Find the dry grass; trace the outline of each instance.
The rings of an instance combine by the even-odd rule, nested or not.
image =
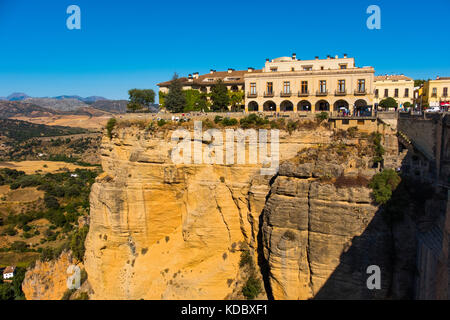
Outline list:
[[[37,118],[29,117],[21,117],[11,118],[13,119],[25,121],[38,124],[42,124],[51,126],[55,125],[60,126],[76,127],[95,130],[102,130],[105,126],[107,122],[112,116],[106,116],[91,117],[87,115],[60,115],[62,116],[44,117],[35,117]]]
[[[342,175],[336,179],[334,183],[334,185],[338,188],[352,188],[368,187],[370,180],[362,176],[346,176]]]
[[[69,163],[63,162],[39,161],[23,161],[21,162],[0,162],[0,169],[7,168],[19,171],[23,171],[27,174],[44,173],[54,173],[62,171],[68,170],[72,171],[76,169],[94,169],[91,167],[85,167]]]

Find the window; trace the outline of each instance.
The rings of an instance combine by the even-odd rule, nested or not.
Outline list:
[[[301,84],[301,93],[303,94],[307,94],[308,92],[308,81],[302,81]]]
[[[446,97],[448,96],[448,87],[444,87],[446,88],[443,88],[443,96]]]
[[[272,67],[269,69],[273,72],[275,72],[279,69],[276,67]]]
[[[387,89],[386,88],[384,92],[384,96],[386,99],[389,95],[389,90]]]
[[[291,71],[295,71],[295,68],[293,67],[292,66]]]
[[[340,67],[340,69],[347,69],[347,64],[341,64]]]
[[[359,125],[364,125],[365,123],[365,121],[363,120],[358,120],[357,123]]]
[[[394,97],[397,98],[399,97],[399,90],[397,87],[394,92]]]
[[[321,70],[324,70],[324,66],[321,66]]]
[[[289,94],[290,92],[290,83],[289,81],[285,81],[284,84],[283,88],[283,92]]]
[[[302,69],[305,71],[312,71],[312,66],[302,66]]]
[[[409,89],[407,88],[405,89],[405,93],[404,97],[409,97]]]
[[[346,89],[345,88],[345,80],[338,80],[338,92],[343,93],[344,93]]]
[[[273,92],[273,84],[272,82],[268,82],[267,85],[267,92],[268,94],[272,94]]]
[[[326,93],[327,91],[326,82],[325,80],[321,80],[320,83],[320,93]]]
[[[250,86],[250,93],[254,95],[255,93],[256,95],[256,83],[251,83]]]
[[[375,97],[378,98],[379,94],[379,90],[377,89],[375,89]]]
[[[358,92],[365,92],[365,79],[359,79],[358,82]]]
[[[432,91],[432,97],[436,97],[437,95],[437,88],[433,88]]]

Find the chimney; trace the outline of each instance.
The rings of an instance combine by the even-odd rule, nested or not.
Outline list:
[[[319,60],[319,56],[315,56],[315,60]]]
[[[297,58],[296,53],[293,53],[292,56],[292,60],[296,60]]]
[[[191,82],[193,81],[193,77],[192,74],[189,74],[188,77],[188,81]]]
[[[254,68],[250,67],[248,67],[248,72],[253,72],[254,70]]]
[[[332,57],[329,55],[327,55],[327,59],[330,59]]]
[[[348,55],[346,54],[344,54],[344,58],[347,58]]]
[[[193,73],[193,77],[194,79],[198,79],[199,78],[199,74],[200,73],[197,72]]]
[[[228,73],[232,73],[234,70],[235,69],[229,68],[228,69]]]
[[[268,58],[266,58],[266,62],[270,62],[270,59]]]
[[[438,76],[437,75],[436,80],[440,80],[440,76]]]
[[[216,70],[210,69],[210,74],[213,74],[215,71]]]
[[[336,54],[335,59],[338,59],[340,57],[337,55]]]

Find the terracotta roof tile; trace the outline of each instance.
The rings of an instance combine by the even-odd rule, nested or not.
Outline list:
[[[248,70],[236,70],[231,72],[225,71],[217,71],[213,73],[209,73],[201,75],[199,75],[197,79],[193,78],[191,82],[187,77],[179,78],[183,85],[194,85],[192,84],[201,85],[209,85],[215,83],[219,79],[223,80],[225,84],[243,84],[245,83],[244,79],[244,75],[248,73]],[[167,81],[158,84],[158,86],[163,87],[169,86],[172,81]],[[262,70],[255,70],[250,73],[255,73],[262,72]],[[237,78],[235,79],[226,79],[228,78]],[[208,79],[213,79],[212,81],[208,81]]]
[[[384,81],[388,80],[392,81],[405,80],[413,80],[413,79],[403,75],[384,75],[382,76],[375,76],[374,80],[377,81]]]

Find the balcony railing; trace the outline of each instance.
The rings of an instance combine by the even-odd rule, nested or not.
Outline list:
[[[274,97],[274,93],[272,92],[264,92],[264,97]]]
[[[366,95],[367,93],[367,92],[364,88],[363,90],[361,89],[357,89],[354,91],[354,95]]]
[[[306,91],[302,91],[298,92],[298,97],[306,97],[310,95],[309,91],[307,89]]]
[[[248,98],[256,98],[258,96],[256,92],[251,93],[253,92],[248,92],[247,97]]]
[[[292,93],[290,92],[286,92],[282,91],[280,94],[280,97],[291,97]]]
[[[328,90],[322,91],[323,90],[319,90],[316,92],[316,96],[327,96],[328,94]]]
[[[339,90],[339,89],[335,91],[335,95],[338,96],[345,96],[347,93],[345,89],[343,90]]]

